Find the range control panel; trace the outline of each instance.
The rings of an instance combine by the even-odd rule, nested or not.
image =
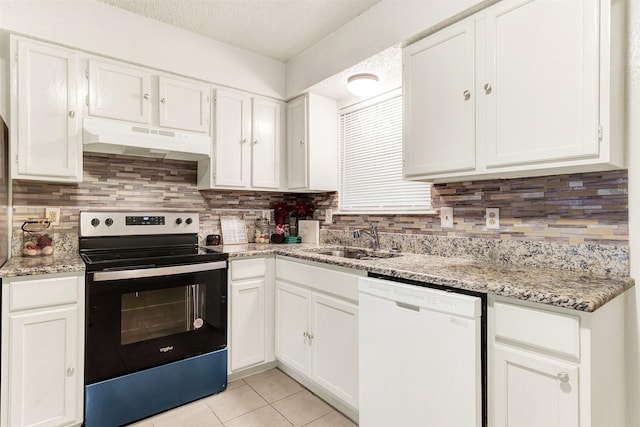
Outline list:
[[[150,212],[82,211],[80,215],[80,237],[120,236],[137,235],[172,234],[193,233],[199,233],[199,214],[195,212]]]
[[[124,223],[128,226],[133,225],[165,225],[165,216],[127,216]]]

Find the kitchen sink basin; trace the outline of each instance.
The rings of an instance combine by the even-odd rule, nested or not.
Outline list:
[[[399,256],[401,255],[396,253],[380,252],[369,252],[362,250],[326,250],[324,251],[316,252],[319,254],[326,255],[343,258],[365,260],[390,258]]]

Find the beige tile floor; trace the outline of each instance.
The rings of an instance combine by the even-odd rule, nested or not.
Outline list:
[[[324,427],[356,427],[352,422],[280,370],[274,368],[230,383],[224,392],[196,401],[130,425],[130,427],[287,427],[293,426]]]

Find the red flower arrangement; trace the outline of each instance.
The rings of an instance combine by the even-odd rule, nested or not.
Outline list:
[[[313,204],[305,202],[296,202],[295,205],[289,205],[285,202],[279,202],[274,204],[273,208],[274,210],[274,216],[276,224],[280,225],[288,222],[288,217],[290,216],[298,218],[312,217],[314,210]]]
[[[289,214],[289,207],[286,202],[281,202],[274,204],[274,216],[276,224],[279,225],[285,224],[286,221]]]
[[[294,206],[291,212],[293,216],[299,217],[303,217],[312,216],[314,211],[314,208],[312,204],[304,202],[297,202]]]

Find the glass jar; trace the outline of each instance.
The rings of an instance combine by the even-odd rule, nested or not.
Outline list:
[[[39,256],[48,256],[52,255],[54,250],[53,243],[53,227],[48,219],[29,219],[23,223],[22,227],[23,235],[22,234],[23,244],[22,255],[30,257]]]
[[[255,220],[256,231],[255,229],[255,243],[269,243],[270,238],[269,227],[269,223],[268,219],[264,218],[259,218]]]

